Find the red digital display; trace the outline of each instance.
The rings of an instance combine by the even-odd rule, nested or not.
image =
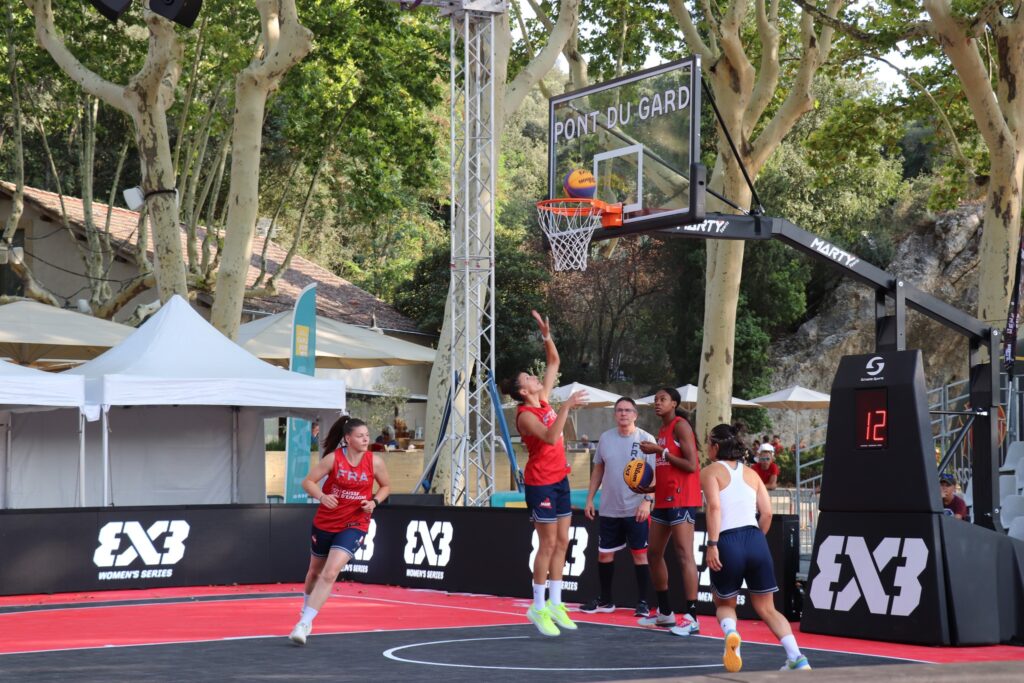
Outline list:
[[[887,389],[883,388],[856,390],[855,395],[855,414],[856,444],[858,448],[869,449],[887,449],[888,437],[888,422]]]

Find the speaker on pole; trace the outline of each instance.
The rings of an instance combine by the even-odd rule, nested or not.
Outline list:
[[[104,16],[112,22],[116,22],[121,15],[131,6],[131,0],[90,0],[90,3]]]
[[[202,0],[150,0],[150,10],[162,16],[188,28],[192,27],[197,17],[202,5]]]

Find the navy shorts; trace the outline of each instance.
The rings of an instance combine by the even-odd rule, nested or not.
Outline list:
[[[525,485],[525,500],[533,521],[546,523],[555,522],[558,518],[571,516],[571,504],[569,480],[566,476],[558,483],[547,485]]]
[[[633,554],[645,552],[648,546],[649,525],[646,521],[638,523],[634,517],[603,517],[599,518],[599,539],[598,548],[599,552],[615,552],[628,546]]]
[[[652,510],[650,516],[651,520],[657,523],[670,526],[674,526],[685,522],[695,526],[698,507],[676,507],[674,508],[656,508]]]
[[[731,598],[739,593],[745,579],[749,593],[772,593],[778,590],[773,568],[773,562],[765,535],[757,527],[747,526],[724,531],[720,534],[718,548],[722,567],[721,571],[710,571],[711,586],[719,598]]]
[[[320,557],[326,557],[332,548],[337,548],[346,552],[352,558],[361,546],[366,533],[362,530],[357,528],[347,528],[337,532],[331,532],[320,529],[314,525],[312,527],[311,554]]]

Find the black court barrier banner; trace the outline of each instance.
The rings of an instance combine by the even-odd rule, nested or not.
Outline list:
[[[308,566],[310,529],[316,506],[287,505],[238,505],[14,511],[0,511],[0,595],[212,584],[302,582]],[[388,505],[377,509],[361,549],[345,569],[341,580],[528,598],[531,594],[532,563],[538,543],[525,509]],[[573,515],[563,579],[565,600],[582,602],[597,596],[598,589],[597,564],[598,524],[577,512]],[[799,561],[796,517],[776,515],[767,537],[774,559],[779,590],[775,604],[790,620],[800,617],[795,580]],[[631,555],[626,550],[616,555],[615,598],[621,605],[633,605],[637,599]],[[713,614],[708,573],[703,561],[706,533],[702,514],[694,532],[694,554],[699,566],[699,606],[702,614]],[[681,610],[684,604],[681,574],[672,545],[666,554],[674,609]],[[741,616],[750,617],[753,613],[744,590],[737,601]]]

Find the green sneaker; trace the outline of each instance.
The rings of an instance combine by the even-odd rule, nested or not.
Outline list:
[[[553,621],[550,611],[546,608],[538,610],[531,606],[527,612],[526,616],[538,629],[543,636],[557,636],[561,633]]]
[[[572,621],[568,615],[567,610],[564,604],[554,605],[549,599],[546,603],[546,610],[550,613],[551,617],[558,627],[564,629],[575,630],[579,627]]]

